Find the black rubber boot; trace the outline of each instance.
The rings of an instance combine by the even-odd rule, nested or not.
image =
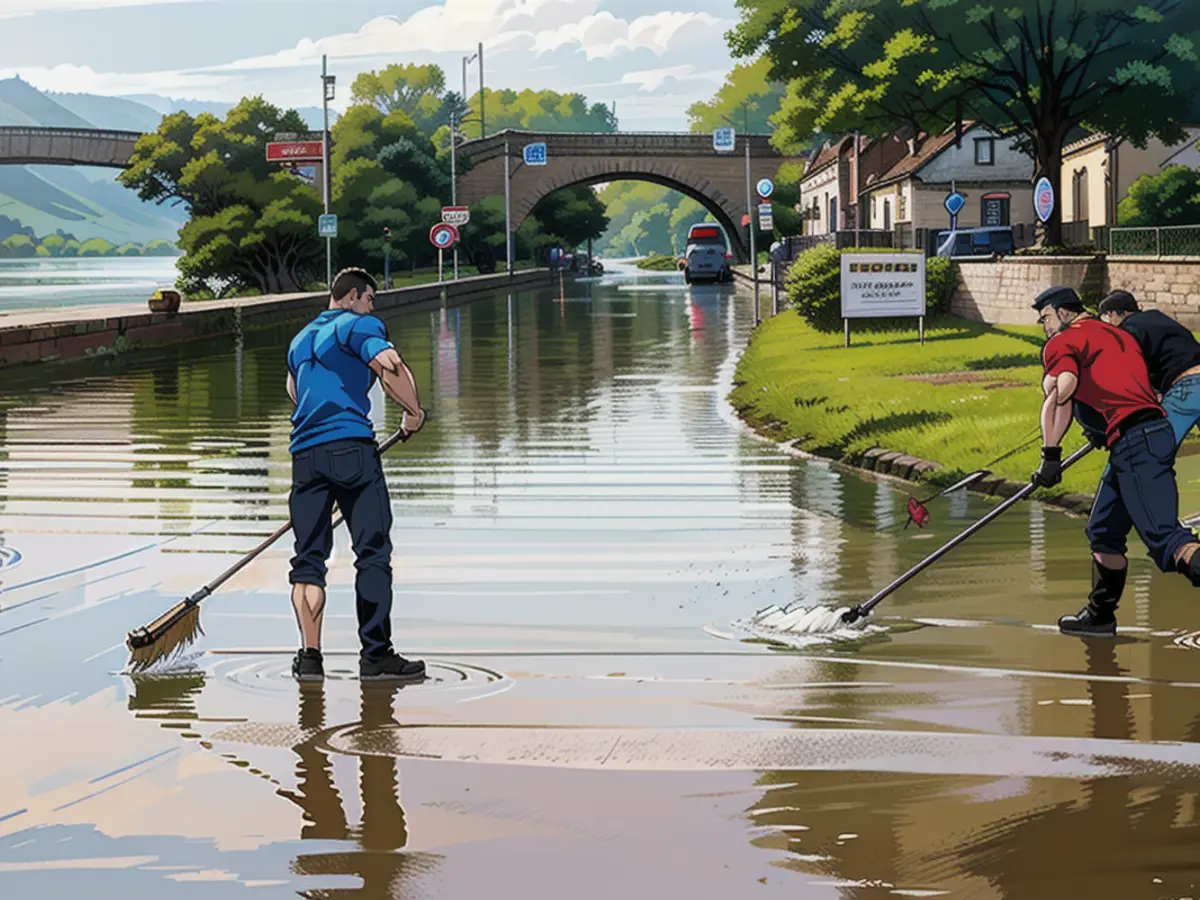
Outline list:
[[[1128,567],[1117,570],[1106,568],[1093,558],[1092,579],[1092,588],[1087,604],[1078,614],[1061,617],[1057,623],[1062,634],[1086,637],[1114,637],[1116,633],[1116,620],[1115,613],[1125,585]]]
[[[302,648],[297,652],[292,665],[292,673],[295,680],[300,681],[320,681],[324,680],[323,656],[320,650]]]

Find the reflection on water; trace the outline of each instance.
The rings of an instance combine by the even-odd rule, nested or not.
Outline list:
[[[146,257],[142,258],[89,258],[14,260],[0,260],[0,321],[4,313],[53,307],[104,305],[124,303],[144,303],[156,289],[174,285],[178,276],[177,259],[172,257]]]
[[[991,507],[964,493],[930,502],[931,524],[904,529],[906,491],[826,461],[796,461],[735,429],[724,401],[736,354],[753,326],[753,310],[731,290],[687,290],[674,276],[622,286],[614,280],[508,294],[390,317],[390,334],[412,368],[433,415],[423,433],[384,458],[396,517],[396,634],[412,655],[472,660],[506,675],[466,698],[439,684],[428,693],[293,685],[285,670],[294,639],[284,540],[205,602],[202,672],[178,679],[136,679],[128,702],[110,711],[123,634],[204,583],[286,520],[290,470],[284,355],[294,324],[128,358],[7,372],[0,393],[0,534],[25,554],[0,596],[0,729],[24,738],[4,744],[6,780],[0,781],[0,877],[42,864],[41,887],[67,885],[38,829],[87,829],[95,842],[77,858],[105,860],[96,895],[195,897],[177,871],[111,863],[161,855],[158,865],[256,884],[261,896],[417,896],[476,877],[458,896],[548,896],[637,896],[666,883],[687,896],[890,896],[891,889],[1019,899],[1043,896],[1185,896],[1199,875],[1194,790],[1167,768],[1089,779],[792,771],[785,765],[754,773],[593,772],[420,762],[331,750],[348,730],[391,735],[399,725],[739,729],[751,742],[766,729],[827,728],[848,744],[856,731],[1025,737],[1195,742],[1200,657],[1172,637],[1195,627],[1196,593],[1135,554],[1121,623],[1154,630],[1093,647],[1041,627],[1082,606],[1091,578],[1083,521],[1022,503],[886,600],[875,616],[889,631],[874,640],[785,654],[708,638],[703,631],[773,603],[840,604],[865,600]],[[327,646],[354,648],[353,563],[340,531],[331,568]],[[104,774],[177,750],[179,765],[90,799]],[[219,746],[212,734],[234,722],[262,723],[285,737],[268,747]],[[381,434],[398,428],[400,412],[376,391],[372,418]],[[603,893],[628,860],[631,881]],[[528,861],[532,850],[550,853],[558,867]],[[730,860],[716,874],[695,860]],[[928,764],[954,768],[951,749]],[[461,838],[468,821],[489,837]],[[237,656],[248,648],[279,665]]]

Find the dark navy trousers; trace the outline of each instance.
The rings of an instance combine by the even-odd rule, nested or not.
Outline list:
[[[332,516],[335,501],[347,522],[356,559],[356,606],[362,657],[378,659],[392,651],[391,634],[392,580],[391,506],[376,442],[368,439],[345,439],[319,445],[295,453],[289,507],[295,535],[295,555],[291,561],[290,583],[326,587],[327,562],[333,543]]]
[[[1182,526],[1178,519],[1179,498],[1174,468],[1176,441],[1172,423],[1165,417],[1131,427],[1111,448],[1110,459],[1101,479],[1087,527],[1087,533],[1093,552],[1125,555],[1129,531],[1135,528],[1148,549],[1149,555],[1163,572],[1175,571],[1173,556],[1182,546],[1197,540],[1192,532]]]

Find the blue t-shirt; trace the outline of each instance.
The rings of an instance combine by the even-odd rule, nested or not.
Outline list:
[[[374,429],[369,417],[370,403],[368,395],[377,377],[368,364],[382,350],[395,347],[388,339],[386,325],[373,315],[360,315],[347,310],[325,310],[301,330],[290,344],[287,359],[288,368],[296,383],[297,405],[291,420],[293,426],[289,450],[293,454],[317,445],[349,438],[374,438]]]

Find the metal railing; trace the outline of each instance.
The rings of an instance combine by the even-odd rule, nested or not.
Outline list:
[[[1120,256],[1155,256],[1159,257],[1184,256],[1200,257],[1200,225],[1145,227],[1122,227],[1109,229],[1109,255]]]

